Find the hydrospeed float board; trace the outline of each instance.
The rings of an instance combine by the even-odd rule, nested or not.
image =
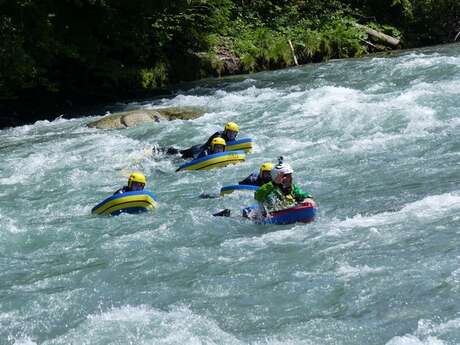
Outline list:
[[[134,214],[153,210],[157,205],[157,197],[152,193],[143,189],[142,191],[136,191],[121,193],[108,197],[92,209],[92,214],[101,215],[118,215],[121,213],[129,213]]]
[[[253,146],[253,140],[250,138],[243,138],[241,139],[227,142],[226,147],[226,151],[244,150],[245,152],[252,150]]]
[[[220,193],[221,196],[228,194],[230,194],[236,191],[245,191],[254,192],[259,189],[259,186],[251,185],[228,185],[230,186],[225,186],[221,188]]]
[[[262,219],[258,218],[253,218],[254,221],[259,224],[276,224],[280,225],[285,224],[292,224],[298,222],[304,223],[308,223],[313,221],[316,215],[317,209],[312,203],[308,202],[304,202],[293,207],[282,210],[270,212],[268,216]],[[255,212],[255,214],[261,214],[257,210],[258,206],[250,206],[244,210],[248,211],[252,208]]]
[[[176,171],[187,170],[207,170],[219,167],[222,167],[231,164],[235,164],[244,161],[246,156],[244,151],[224,151],[226,152],[217,153],[206,156],[205,157],[197,158],[187,163],[181,165]]]

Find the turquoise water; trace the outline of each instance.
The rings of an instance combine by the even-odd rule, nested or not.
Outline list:
[[[346,60],[199,83],[171,98],[145,102],[141,106],[202,106],[207,114],[195,121],[174,121],[120,130],[98,130],[85,127],[95,116],[69,120],[63,118],[0,131],[0,344],[345,344],[431,345],[460,344],[460,45],[405,52],[398,56]],[[250,194],[231,195],[220,199],[199,199],[200,193],[217,193],[222,185],[232,184],[257,169],[263,161],[275,161],[280,154],[295,168],[295,182],[314,194],[319,206],[319,216],[313,224],[257,226],[237,217],[215,218],[210,214],[229,207],[236,216],[241,208],[252,203]],[[257,146],[244,164],[208,171],[174,173],[181,160],[149,155],[154,145],[185,147],[202,141],[231,119],[241,126],[241,137],[253,137]],[[90,216],[91,208],[125,183],[127,174],[134,169],[143,170],[148,178],[148,188],[159,196],[160,206],[153,214],[107,218]]]

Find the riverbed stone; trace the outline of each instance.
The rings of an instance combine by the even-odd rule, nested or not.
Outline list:
[[[201,109],[194,107],[167,107],[169,108],[145,109],[137,109],[108,115],[100,119],[87,124],[88,127],[102,129],[114,129],[134,127],[141,124],[158,122],[163,121],[171,121],[176,119],[189,120],[197,118],[203,115],[204,111]]]

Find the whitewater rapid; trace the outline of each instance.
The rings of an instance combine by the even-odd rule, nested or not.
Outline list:
[[[206,110],[204,116],[195,120],[164,122],[119,130],[99,130],[85,126],[99,117],[89,114],[83,118],[67,119],[65,114],[53,121],[0,130],[0,344],[30,345],[37,344],[340,344],[435,345],[460,344],[460,45],[451,45],[395,54],[309,65],[283,70],[200,82],[180,88],[173,97],[126,104],[126,110],[139,107],[198,106]],[[218,193],[221,186],[236,183],[267,161],[275,162],[280,154],[293,166],[295,182],[313,194],[319,205],[318,219],[312,224],[260,226],[238,218],[214,218],[211,213],[229,207],[234,214],[253,202],[250,194],[236,194],[217,199],[199,199],[200,193]],[[182,160],[152,153],[154,145],[187,147],[201,142],[229,121],[236,121],[241,128],[240,137],[252,137],[257,145],[244,164],[208,171],[174,172]],[[124,184],[130,171],[142,170],[148,178],[147,188],[159,196],[159,207],[153,214],[91,217],[91,208]]]

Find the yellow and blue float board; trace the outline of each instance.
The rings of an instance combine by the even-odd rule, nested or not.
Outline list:
[[[153,210],[157,205],[157,197],[153,193],[143,190],[141,191],[136,191],[121,193],[108,197],[92,209],[92,214],[101,215],[118,215],[121,213],[129,213],[134,214]]]
[[[231,164],[235,164],[244,161],[246,156],[244,151],[224,151],[226,152],[217,153],[206,156],[205,157],[197,158],[187,163],[181,165],[176,171],[185,170],[207,170],[219,167],[222,167]]]
[[[221,196],[225,195],[230,194],[236,191],[245,191],[254,192],[258,190],[259,188],[259,186],[253,185],[228,185],[230,186],[225,186],[221,188],[220,193]]]
[[[227,142],[226,147],[226,151],[234,151],[238,150],[251,151],[253,147],[253,140],[250,138],[243,138],[241,139]]]

